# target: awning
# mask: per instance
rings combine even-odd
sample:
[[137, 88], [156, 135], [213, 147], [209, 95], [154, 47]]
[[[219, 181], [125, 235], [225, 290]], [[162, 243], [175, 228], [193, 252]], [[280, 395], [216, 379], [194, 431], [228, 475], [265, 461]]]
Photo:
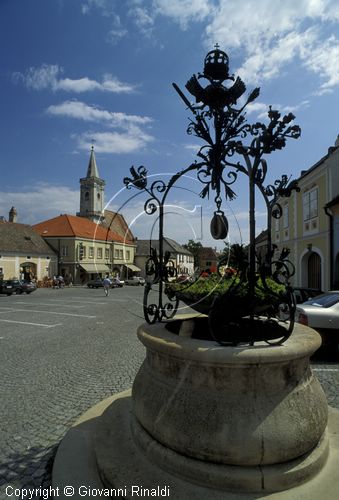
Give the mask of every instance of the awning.
[[142, 270], [133, 264], [125, 264], [125, 265], [128, 269], [132, 271], [137, 272], [141, 271]]
[[110, 272], [110, 268], [106, 265], [104, 264], [100, 264], [91, 263], [87, 264], [80, 264], [80, 267], [88, 273], [99, 273], [104, 272], [108, 273]]

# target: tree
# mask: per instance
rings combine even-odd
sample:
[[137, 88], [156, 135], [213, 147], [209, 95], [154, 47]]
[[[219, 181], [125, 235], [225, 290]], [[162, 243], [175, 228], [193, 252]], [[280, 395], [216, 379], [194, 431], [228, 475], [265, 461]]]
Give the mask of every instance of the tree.
[[194, 266], [195, 268], [199, 266], [199, 253], [202, 246], [201, 242], [195, 242], [194, 240], [190, 239], [187, 244], [184, 244], [182, 245], [183, 247], [191, 252], [194, 258]]
[[246, 267], [246, 263], [248, 263], [248, 247], [236, 243], [231, 245], [227, 244], [226, 245], [219, 259], [227, 259], [225, 263], [228, 267], [231, 267], [237, 269], [242, 269]]

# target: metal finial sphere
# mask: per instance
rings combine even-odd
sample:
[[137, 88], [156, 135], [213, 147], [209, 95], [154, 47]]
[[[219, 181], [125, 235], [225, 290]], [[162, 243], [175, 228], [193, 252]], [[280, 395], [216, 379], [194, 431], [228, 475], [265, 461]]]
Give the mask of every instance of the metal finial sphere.
[[217, 48], [217, 43], [215, 49], [211, 51], [206, 55], [204, 63], [204, 76], [212, 80], [226, 80], [229, 76], [229, 59], [226, 53]]

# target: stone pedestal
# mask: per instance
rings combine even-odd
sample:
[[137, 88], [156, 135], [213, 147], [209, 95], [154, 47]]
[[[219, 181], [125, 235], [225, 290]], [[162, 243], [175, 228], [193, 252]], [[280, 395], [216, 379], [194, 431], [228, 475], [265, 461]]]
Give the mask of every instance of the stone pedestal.
[[293, 335], [284, 345], [274, 346], [259, 342], [253, 346], [223, 347], [211, 342], [182, 337], [167, 331], [163, 324], [141, 326], [138, 331], [139, 338], [147, 350], [146, 358], [134, 381], [132, 393], [133, 414], [143, 429], [155, 440], [174, 451], [196, 459], [221, 464], [246, 466], [275, 464], [292, 460], [310, 451], [317, 446], [325, 432], [328, 414], [326, 397], [318, 381], [310, 370], [309, 357], [321, 346], [320, 336], [312, 330], [301, 325], [296, 325]]
[[[224, 500], [263, 498], [298, 500], [302, 498], [317, 499], [322, 490], [321, 500], [335, 500], [334, 493], [339, 485], [339, 474], [335, 462], [339, 456], [339, 443], [336, 433], [339, 429], [338, 412], [331, 413], [331, 429], [328, 425], [328, 408], [323, 390], [310, 369], [309, 358], [320, 345], [320, 337], [311, 329], [298, 325], [289, 340], [280, 346], [269, 346], [262, 342], [253, 346], [222, 347], [214, 343], [176, 335], [169, 331], [164, 324], [146, 325], [139, 327], [138, 336], [146, 348], [146, 358], [135, 380], [131, 396], [127, 393], [116, 396], [100, 410], [93, 411], [101, 417], [77, 426], [72, 433], [78, 440], [82, 431], [91, 455], [90, 467], [83, 467], [87, 484], [94, 473], [93, 483], [108, 491], [119, 492], [124, 499], [138, 496], [133, 486], [152, 490], [153, 498], [171, 497], [177, 500], [200, 498]], [[56, 459], [53, 486], [66, 480], [57, 472], [68, 444], [63, 442]]]

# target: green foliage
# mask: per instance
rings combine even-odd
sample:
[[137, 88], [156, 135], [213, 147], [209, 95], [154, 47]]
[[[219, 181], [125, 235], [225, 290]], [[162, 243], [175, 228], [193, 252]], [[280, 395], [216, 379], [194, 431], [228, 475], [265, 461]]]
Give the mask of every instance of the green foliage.
[[245, 268], [248, 260], [248, 247], [236, 243], [231, 245], [226, 244], [221, 256], [221, 259], [225, 259], [228, 267], [230, 267], [241, 270]]
[[191, 252], [194, 258], [194, 267], [198, 267], [199, 265], [199, 253], [202, 246], [201, 242], [195, 242], [194, 240], [190, 239], [187, 244], [183, 244], [182, 246]]
[[254, 292], [254, 297], [250, 296], [249, 286], [248, 282], [241, 282], [239, 278], [235, 277], [227, 278], [222, 278], [216, 274], [212, 274], [207, 278], [200, 278], [193, 283], [171, 283], [167, 285], [167, 293], [170, 295], [178, 295], [179, 298], [183, 296], [193, 299], [201, 299], [205, 298], [209, 303], [217, 296], [223, 295], [228, 291], [234, 298], [246, 298], [250, 300], [254, 299], [258, 303], [266, 303], [269, 301], [274, 301], [275, 297], [279, 302], [279, 298], [285, 293], [285, 286], [277, 283], [272, 279], [268, 278], [264, 285], [260, 277], [257, 281]]

